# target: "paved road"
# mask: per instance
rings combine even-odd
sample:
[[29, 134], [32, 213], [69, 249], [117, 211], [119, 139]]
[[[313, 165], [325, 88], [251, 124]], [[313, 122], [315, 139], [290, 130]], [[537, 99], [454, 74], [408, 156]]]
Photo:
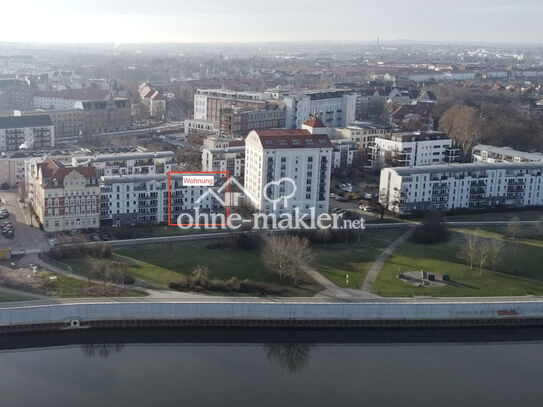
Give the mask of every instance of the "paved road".
[[[4, 207], [10, 212], [10, 217], [2, 222], [7, 221], [12, 222], [15, 228], [15, 238], [10, 240], [0, 235], [0, 249], [5, 248], [10, 248], [13, 250], [48, 250], [48, 246], [44, 232], [40, 230], [37, 226], [30, 226], [31, 222], [31, 218], [29, 214], [24, 212], [18, 200], [18, 196], [16, 192], [12, 191], [7, 192], [3, 191], [0, 196], [5, 203]], [[32, 222], [35, 225], [35, 221]]]

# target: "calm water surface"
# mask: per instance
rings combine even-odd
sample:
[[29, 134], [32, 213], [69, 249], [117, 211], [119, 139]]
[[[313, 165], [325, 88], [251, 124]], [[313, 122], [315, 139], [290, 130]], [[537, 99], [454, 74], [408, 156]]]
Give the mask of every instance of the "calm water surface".
[[[93, 406], [302, 406], [517, 406], [540, 405], [543, 398], [543, 333], [533, 331], [522, 334], [503, 335], [499, 342], [486, 341], [497, 337], [487, 331], [479, 335], [474, 331], [464, 335], [441, 333], [379, 333], [375, 336], [349, 332], [332, 335], [309, 332], [296, 333], [258, 332], [227, 334], [223, 337], [220, 331], [193, 334], [160, 332], [140, 334], [136, 332], [85, 334], [69, 337], [60, 335], [7, 337], [0, 344], [0, 406]], [[107, 337], [116, 343], [107, 344]]]

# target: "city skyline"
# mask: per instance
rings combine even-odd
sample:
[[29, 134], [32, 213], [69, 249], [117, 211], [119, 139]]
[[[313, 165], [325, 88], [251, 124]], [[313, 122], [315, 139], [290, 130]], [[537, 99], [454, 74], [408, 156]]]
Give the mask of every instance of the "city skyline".
[[[7, 19], [0, 27], [0, 42], [76, 43], [182, 43], [300, 41], [375, 41], [378, 37], [383, 41], [396, 41], [401, 40], [443, 42], [536, 43], [542, 30], [540, 23], [543, 12], [543, 3], [531, 0], [516, 2], [505, 0], [473, 2], [461, 0], [454, 3], [436, 2], [429, 4], [421, 0], [413, 0], [407, 4], [398, 0], [371, 1], [338, 0], [332, 5], [321, 0], [289, 2], [285, 0], [279, 0], [271, 4], [260, 1], [236, 0], [226, 3], [214, 0], [197, 3], [183, 1], [157, 0], [151, 6], [142, 0], [109, 2], [98, 0], [91, 4], [80, 1], [52, 0], [45, 3], [37, 0], [30, 0], [25, 5], [25, 24], [24, 28], [14, 19]], [[2, 6], [6, 15], [16, 15], [21, 12], [19, 4], [11, 1]]]

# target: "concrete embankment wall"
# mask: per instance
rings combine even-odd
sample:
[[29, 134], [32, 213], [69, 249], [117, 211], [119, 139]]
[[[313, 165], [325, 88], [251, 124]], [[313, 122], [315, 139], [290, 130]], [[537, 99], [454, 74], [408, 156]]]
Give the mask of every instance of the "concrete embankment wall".
[[309, 303], [249, 301], [235, 302], [163, 302], [159, 303], [135, 301], [131, 302], [107, 302], [34, 305], [6, 305], [0, 309], [0, 331], [15, 331], [97, 327], [193, 326], [209, 326], [312, 327], [415, 326], [434, 326], [543, 325], [543, 301], [505, 302], [394, 302], [340, 303]]

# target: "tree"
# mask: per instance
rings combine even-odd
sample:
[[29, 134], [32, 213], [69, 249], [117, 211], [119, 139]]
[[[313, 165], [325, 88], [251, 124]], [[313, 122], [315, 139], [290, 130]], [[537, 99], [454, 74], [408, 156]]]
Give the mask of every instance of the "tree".
[[482, 242], [484, 241], [480, 241], [478, 245], [477, 256], [479, 267], [480, 276], [482, 276], [483, 269], [488, 262], [489, 260], [489, 245], [488, 241]]
[[276, 363], [287, 370], [291, 373], [297, 373], [303, 370], [308, 365], [310, 357], [310, 345], [301, 343], [273, 343], [265, 345], [266, 355], [269, 360]]
[[310, 243], [308, 238], [291, 235], [282, 234], [266, 237], [264, 247], [262, 253], [263, 261], [267, 269], [279, 275], [280, 279], [290, 278], [295, 286], [302, 271], [303, 266], [310, 257]]
[[447, 110], [441, 117], [439, 121], [439, 129], [449, 135], [457, 146], [461, 148], [464, 155], [464, 160], [469, 159], [472, 147], [480, 141], [481, 135], [482, 121], [474, 108], [464, 105], [456, 105]]
[[520, 220], [519, 218], [515, 216], [510, 221], [507, 226], [506, 231], [507, 235], [511, 237], [512, 239], [516, 239], [519, 233], [520, 227]]
[[496, 268], [500, 262], [502, 257], [504, 245], [503, 241], [496, 239], [490, 239], [487, 243], [488, 262], [490, 265], [493, 272]]
[[443, 215], [438, 212], [428, 212], [420, 225], [416, 227], [411, 238], [414, 242], [424, 244], [429, 244], [443, 242], [447, 240], [449, 234], [447, 226], [444, 222]]
[[536, 237], [542, 235], [543, 233], [543, 216], [537, 220], [537, 221], [532, 224], [532, 231], [533, 233]]
[[472, 270], [478, 253], [480, 237], [479, 236], [480, 231], [477, 228], [474, 234], [470, 234], [465, 238], [459, 252], [462, 259], [467, 259], [471, 271]]

